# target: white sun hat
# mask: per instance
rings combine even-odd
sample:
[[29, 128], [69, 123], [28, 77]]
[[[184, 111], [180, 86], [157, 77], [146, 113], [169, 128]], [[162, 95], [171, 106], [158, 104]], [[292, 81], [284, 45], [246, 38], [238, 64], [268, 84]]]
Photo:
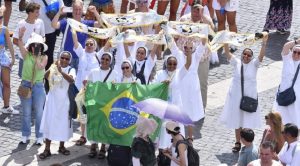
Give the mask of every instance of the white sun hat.
[[36, 33], [32, 33], [30, 38], [28, 40], [25, 45], [26, 49], [30, 44], [34, 43], [38, 43], [42, 44], [44, 49], [43, 50], [44, 52], [47, 51], [48, 47], [44, 42], [44, 38], [40, 35]]

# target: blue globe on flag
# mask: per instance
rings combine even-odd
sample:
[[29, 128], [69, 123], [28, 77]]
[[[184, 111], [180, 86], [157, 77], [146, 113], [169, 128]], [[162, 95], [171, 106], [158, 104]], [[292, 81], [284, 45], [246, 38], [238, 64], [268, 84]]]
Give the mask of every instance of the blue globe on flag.
[[132, 105], [136, 103], [131, 99], [126, 97], [124, 97], [115, 101], [112, 105], [111, 110], [109, 114], [109, 120], [112, 127], [116, 129], [125, 129], [130, 127], [135, 124], [137, 120], [139, 115], [139, 111]]

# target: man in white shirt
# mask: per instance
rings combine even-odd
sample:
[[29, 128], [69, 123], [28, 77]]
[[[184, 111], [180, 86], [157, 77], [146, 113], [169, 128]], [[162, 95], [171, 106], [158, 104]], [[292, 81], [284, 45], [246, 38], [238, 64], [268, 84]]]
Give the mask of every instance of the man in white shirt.
[[288, 124], [284, 125], [283, 135], [286, 141], [283, 147], [280, 152], [279, 151], [278, 157], [282, 164], [283, 164], [286, 166], [299, 166], [300, 164], [300, 143], [298, 139], [299, 130], [297, 126], [295, 124], [291, 123], [286, 123]]
[[259, 159], [255, 160], [254, 160], [247, 165], [248, 166], [281, 166], [283, 165], [279, 162], [273, 159], [275, 153], [274, 146], [271, 141], [266, 141], [261, 144], [260, 149]]
[[[40, 35], [44, 37], [45, 35], [45, 29], [44, 22], [40, 19], [38, 18], [39, 16], [40, 5], [36, 3], [29, 3], [26, 8], [27, 18], [19, 21], [17, 26], [14, 32], [13, 37], [13, 43], [16, 45], [18, 45], [19, 34], [19, 30], [24, 27], [26, 28], [23, 38], [22, 39], [25, 44], [27, 41], [31, 36], [31, 35], [33, 32]], [[22, 73], [23, 61], [22, 56], [19, 56], [20, 59], [19, 64], [19, 77], [21, 77]]]

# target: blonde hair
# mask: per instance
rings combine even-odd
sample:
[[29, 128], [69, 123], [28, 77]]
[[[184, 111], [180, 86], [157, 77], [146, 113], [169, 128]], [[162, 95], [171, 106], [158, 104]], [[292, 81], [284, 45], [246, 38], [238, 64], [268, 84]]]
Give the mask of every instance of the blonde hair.
[[155, 131], [158, 126], [157, 122], [153, 119], [145, 118], [140, 116], [137, 121], [136, 124], [137, 125], [136, 130], [136, 137], [145, 137], [151, 134]]
[[84, 4], [82, 0], [73, 0], [72, 5], [73, 8], [74, 6], [75, 5], [79, 5], [83, 7]]
[[270, 121], [273, 125], [273, 127], [276, 138], [279, 138], [281, 135], [281, 133], [283, 129], [282, 119], [280, 113], [276, 112], [271, 112], [266, 115], [268, 116]]

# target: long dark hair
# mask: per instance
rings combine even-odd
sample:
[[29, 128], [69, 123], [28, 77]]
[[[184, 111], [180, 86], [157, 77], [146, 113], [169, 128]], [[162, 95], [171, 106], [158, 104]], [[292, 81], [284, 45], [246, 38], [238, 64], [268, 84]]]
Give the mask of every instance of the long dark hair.
[[44, 52], [44, 45], [40, 43], [32, 43], [28, 46], [27, 50], [29, 50], [27, 51], [33, 54], [32, 49], [33, 48], [35, 47], [35, 44], [38, 44], [42, 46], [40, 50], [41, 54], [41, 55], [45, 55]]

